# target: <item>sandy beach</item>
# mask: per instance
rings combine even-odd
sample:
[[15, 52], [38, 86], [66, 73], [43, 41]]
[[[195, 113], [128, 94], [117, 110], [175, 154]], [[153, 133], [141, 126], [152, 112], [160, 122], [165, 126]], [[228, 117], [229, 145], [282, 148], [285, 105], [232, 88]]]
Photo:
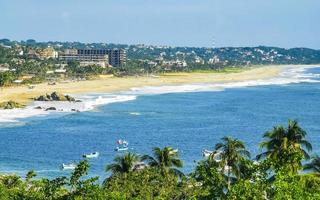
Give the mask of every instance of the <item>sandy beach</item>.
[[94, 80], [81, 81], [75, 82], [68, 82], [58, 83], [55, 85], [49, 85], [46, 83], [36, 84], [34, 89], [30, 89], [25, 85], [4, 88], [0, 89], [0, 102], [12, 100], [21, 103], [26, 104], [30, 102], [34, 97], [55, 91], [66, 94], [77, 94], [93, 92], [110, 92], [125, 91], [135, 87], [151, 86], [172, 85], [176, 85], [198, 83], [207, 83], [230, 82], [264, 79], [267, 79], [276, 76], [288, 66], [264, 66], [266, 67], [253, 68], [239, 72], [224, 73], [212, 72], [176, 73], [171, 73], [158, 76], [128, 77], [124, 77], [120, 78], [107, 76], [98, 78]]

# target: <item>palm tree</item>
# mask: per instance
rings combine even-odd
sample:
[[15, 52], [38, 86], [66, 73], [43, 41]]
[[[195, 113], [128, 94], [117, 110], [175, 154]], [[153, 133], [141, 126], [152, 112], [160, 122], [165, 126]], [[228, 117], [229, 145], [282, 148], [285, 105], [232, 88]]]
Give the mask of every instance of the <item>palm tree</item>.
[[261, 149], [266, 149], [266, 151], [256, 156], [257, 160], [260, 160], [264, 158], [270, 159], [273, 163], [276, 169], [289, 165], [291, 169], [290, 169], [293, 173], [297, 173], [298, 169], [302, 166], [301, 161], [303, 159], [309, 159], [309, 155], [306, 151], [312, 151], [312, 145], [305, 139], [306, 133], [298, 124], [297, 120], [289, 120], [287, 128], [280, 126], [275, 127], [270, 131], [266, 132], [263, 136], [266, 140], [259, 144]]
[[280, 148], [286, 135], [286, 131], [284, 127], [282, 126], [276, 126], [278, 127], [274, 127], [272, 131], [270, 131], [266, 132], [263, 136], [263, 138], [267, 138], [267, 140], [260, 143], [260, 145], [259, 145], [261, 149], [265, 148], [268, 149], [264, 152], [256, 156], [257, 160], [260, 160], [265, 157], [272, 158], [276, 159], [281, 150]]
[[181, 168], [183, 166], [183, 162], [179, 159], [178, 151], [174, 149], [171, 147], [165, 147], [162, 149], [156, 146], [153, 150], [154, 157], [148, 155], [144, 155], [141, 160], [147, 160], [149, 166], [157, 168], [163, 173], [165, 174], [169, 172], [173, 172], [177, 175], [182, 176], [183, 174], [182, 172], [177, 169], [177, 168]]
[[130, 172], [134, 170], [135, 163], [139, 162], [140, 161], [140, 157], [138, 155], [131, 153], [127, 153], [122, 156], [119, 156], [115, 157], [114, 161], [115, 162], [106, 166], [106, 170], [107, 172], [110, 171], [114, 174], [121, 174]]
[[300, 150], [303, 154], [305, 159], [310, 159], [310, 158], [309, 154], [302, 148], [306, 148], [308, 152], [312, 150], [312, 146], [305, 138], [307, 134], [298, 124], [299, 123], [295, 120], [289, 120], [287, 131], [287, 134], [288, 140], [294, 148], [299, 148]]
[[304, 169], [305, 170], [310, 170], [315, 172], [319, 174], [320, 174], [320, 157], [317, 155], [313, 157], [310, 163], [305, 164]]
[[231, 174], [236, 175], [234, 176], [240, 177], [240, 163], [245, 159], [250, 158], [250, 153], [246, 149], [245, 145], [240, 140], [231, 138], [232, 137], [223, 137], [221, 143], [217, 143], [215, 147], [216, 153], [218, 153], [221, 160], [219, 161], [220, 169], [221, 167], [223, 173], [227, 172], [228, 188], [229, 189], [230, 189], [231, 181]]

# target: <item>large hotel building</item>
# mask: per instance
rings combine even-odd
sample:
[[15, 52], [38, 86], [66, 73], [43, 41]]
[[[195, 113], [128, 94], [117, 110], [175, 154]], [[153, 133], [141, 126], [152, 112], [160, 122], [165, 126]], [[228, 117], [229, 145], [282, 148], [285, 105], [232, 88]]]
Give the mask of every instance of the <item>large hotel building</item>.
[[126, 63], [126, 54], [125, 50], [121, 49], [66, 49], [63, 54], [59, 54], [59, 59], [65, 61], [70, 61], [75, 60], [80, 62], [80, 65], [86, 66], [87, 65], [94, 65], [92, 64], [103, 66], [108, 66], [110, 65], [116, 67], [120, 66]]

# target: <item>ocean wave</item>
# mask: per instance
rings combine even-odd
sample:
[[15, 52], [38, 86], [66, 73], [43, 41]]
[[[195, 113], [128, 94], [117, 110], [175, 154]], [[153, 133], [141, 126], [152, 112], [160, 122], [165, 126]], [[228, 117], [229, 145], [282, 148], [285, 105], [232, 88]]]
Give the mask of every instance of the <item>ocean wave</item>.
[[296, 83], [316, 83], [320, 81], [316, 79], [320, 77], [320, 74], [304, 73], [307, 69], [312, 68], [318, 68], [316, 67], [304, 66], [299, 68], [293, 67], [289, 67], [281, 73], [277, 77], [268, 79], [253, 80], [221, 83], [215, 83], [193, 84], [179, 85], [157, 86], [148, 86], [137, 88], [133, 88], [125, 94], [144, 95], [148, 95], [172, 93], [192, 92], [215, 91], [223, 91], [226, 89], [233, 88], [252, 87], [257, 86], [280, 85], [284, 85]]
[[130, 101], [137, 99], [135, 95], [99, 95], [97, 98], [96, 95], [92, 95], [94, 96], [87, 96], [86, 100], [84, 102], [84, 110], [91, 110], [95, 108], [96, 106], [110, 104], [110, 103], [114, 103]]
[[[0, 124], [5, 125], [9, 123], [19, 123], [21, 119], [33, 117], [37, 117], [46, 116], [53, 113], [63, 113], [78, 112], [87, 111], [91, 110], [100, 105], [104, 105], [112, 103], [122, 102], [134, 100], [137, 98], [133, 95], [86, 95], [84, 96], [78, 95], [78, 98], [83, 102], [72, 102], [50, 101], [36, 101], [25, 108], [21, 109], [12, 109], [4, 110], [0, 109]], [[56, 110], [48, 110], [46, 109], [54, 107]]]
[[22, 118], [27, 118], [35, 116], [41, 116], [46, 115], [49, 113], [41, 110], [37, 110], [30, 107], [26, 107], [28, 108], [20, 109], [1, 110], [0, 111], [0, 123], [6, 123], [19, 122], [18, 120]]
[[135, 115], [138, 116], [142, 114], [138, 112], [131, 112], [128, 114], [133, 115]]

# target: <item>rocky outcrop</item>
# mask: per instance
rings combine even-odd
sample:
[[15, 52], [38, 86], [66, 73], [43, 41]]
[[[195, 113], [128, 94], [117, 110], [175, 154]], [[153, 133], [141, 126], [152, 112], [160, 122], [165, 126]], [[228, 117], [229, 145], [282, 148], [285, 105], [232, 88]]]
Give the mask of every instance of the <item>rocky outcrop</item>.
[[0, 103], [0, 109], [9, 109], [20, 108], [24, 108], [25, 106], [25, 105], [12, 101], [7, 101], [9, 102], [4, 102]]
[[52, 110], [50, 111], [54, 110], [58, 110], [54, 107], [50, 107], [44, 110], [47, 111], [49, 111]]
[[75, 98], [72, 97], [68, 95], [64, 95], [57, 92], [52, 92], [54, 93], [39, 96], [39, 97], [34, 98], [35, 101], [67, 101], [74, 102], [76, 101]]

